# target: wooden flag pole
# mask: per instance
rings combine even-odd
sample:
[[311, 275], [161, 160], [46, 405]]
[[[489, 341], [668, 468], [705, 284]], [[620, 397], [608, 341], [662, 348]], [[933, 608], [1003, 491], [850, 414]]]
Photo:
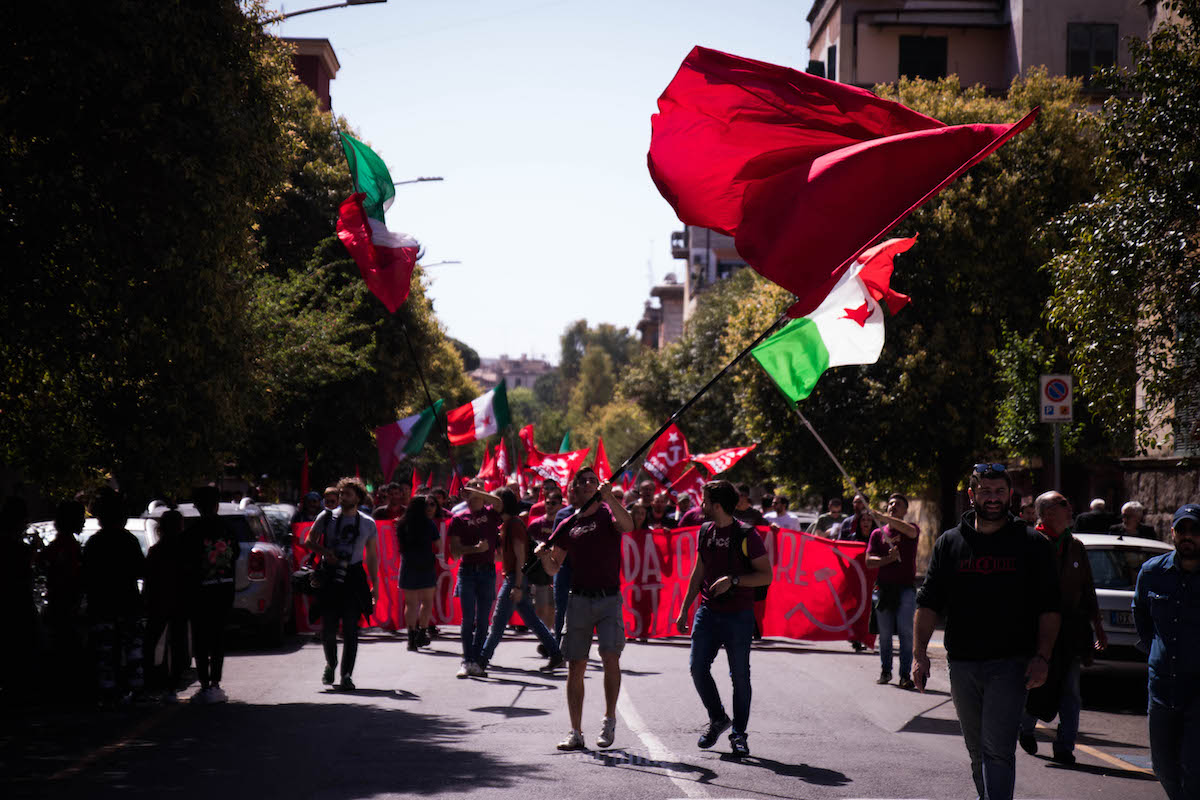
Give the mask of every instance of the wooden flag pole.
[[843, 466], [810, 422], [800, 410], [798, 405], [793, 407], [802, 424], [810, 431], [838, 469], [846, 481], [857, 488], [859, 485], [846, 471]]

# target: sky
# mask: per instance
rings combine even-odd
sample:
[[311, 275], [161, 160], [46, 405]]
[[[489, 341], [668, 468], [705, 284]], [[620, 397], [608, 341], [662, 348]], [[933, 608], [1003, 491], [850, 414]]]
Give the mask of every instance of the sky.
[[[684, 227], [651, 182], [645, 160], [657, 99], [695, 44], [798, 69], [807, 64], [808, 0], [654, 0], [598, 2], [571, 0], [448, 0], [420, 3], [391, 0], [384, 4], [348, 7], [306, 14], [267, 28], [277, 36], [329, 38], [341, 67], [330, 89], [332, 110], [344, 118], [387, 163], [394, 181], [437, 175], [445, 180], [399, 186], [386, 220], [390, 230], [414, 234], [426, 248], [423, 262], [460, 261], [429, 268], [430, 296], [447, 332], [487, 358], [527, 355], [558, 362], [560, 334], [575, 319], [635, 328], [652, 287], [684, 264], [670, 257], [670, 233]], [[333, 0], [272, 0], [268, 8], [290, 12], [329, 4]]]

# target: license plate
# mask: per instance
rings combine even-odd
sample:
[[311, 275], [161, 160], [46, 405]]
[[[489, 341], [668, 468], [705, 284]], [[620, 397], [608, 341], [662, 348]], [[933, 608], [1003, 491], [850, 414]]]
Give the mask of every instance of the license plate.
[[1111, 623], [1115, 626], [1125, 627], [1130, 628], [1134, 627], [1133, 617], [1131, 611], [1112, 611], [1110, 614]]

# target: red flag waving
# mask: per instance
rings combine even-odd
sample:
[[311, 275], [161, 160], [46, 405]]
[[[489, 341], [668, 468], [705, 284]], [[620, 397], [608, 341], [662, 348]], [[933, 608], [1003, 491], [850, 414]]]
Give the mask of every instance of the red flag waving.
[[394, 314], [403, 304], [410, 291], [412, 274], [420, 248], [418, 242], [411, 236], [389, 232], [382, 221], [369, 218], [363, 206], [364, 194], [358, 191], [341, 204], [337, 224], [337, 235], [356, 262], [370, 291]]
[[747, 446], [724, 449], [710, 454], [700, 454], [692, 457], [692, 461], [704, 466], [714, 476], [726, 471], [757, 447], [757, 443]]
[[495, 465], [496, 477], [502, 481], [507, 482], [509, 471], [509, 465], [506, 444], [502, 437], [499, 442], [495, 447]]
[[643, 464], [643, 468], [653, 476], [660, 488], [667, 488], [688, 469], [690, 458], [686, 438], [676, 425], [671, 424], [651, 447]]
[[[422, 486], [422, 480], [416, 468], [414, 466], [411, 477], [411, 482], [410, 487], [412, 495], [416, 495], [419, 490]], [[432, 470], [430, 474], [432, 476]]]
[[555, 454], [542, 454], [542, 458], [539, 464], [532, 469], [541, 476], [553, 480], [561, 487], [568, 486], [575, 474], [582, 466], [591, 448]]
[[534, 428], [532, 424], [528, 424], [521, 429], [518, 435], [526, 450], [526, 456], [525, 465], [531, 467], [535, 467], [540, 464], [544, 456], [537, 448], [534, 439]]
[[691, 497], [694, 506], [700, 507], [702, 500], [702, 490], [704, 485], [708, 480], [701, 469], [693, 466], [687, 469], [679, 478], [670, 485], [669, 492], [676, 499], [684, 495]]
[[425, 488], [432, 488], [433, 484], [434, 476], [434, 471], [431, 467], [431, 469], [427, 476], [425, 484]]
[[452, 497], [460, 496], [462, 492], [464, 484], [459, 470], [456, 466], [452, 468], [452, 474], [449, 485], [448, 494]]
[[799, 316], [815, 308], [861, 251], [907, 215], [1034, 121], [1037, 109], [1015, 124], [979, 124], [951, 126], [861, 89], [774, 65], [696, 46], [658, 101], [659, 113], [652, 117], [652, 137], [648, 158], [652, 178], [681, 221], [731, 234], [740, 255], [760, 274], [797, 295]]
[[596, 453], [594, 461], [594, 467], [598, 477], [601, 482], [609, 481], [612, 477], [612, 470], [604, 448], [602, 437], [598, 437], [598, 441]]

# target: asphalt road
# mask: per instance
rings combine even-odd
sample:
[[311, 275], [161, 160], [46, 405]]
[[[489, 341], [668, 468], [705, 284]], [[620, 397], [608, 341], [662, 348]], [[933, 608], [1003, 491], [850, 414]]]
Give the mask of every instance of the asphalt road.
[[[695, 745], [705, 717], [687, 672], [687, 641], [681, 638], [627, 646], [616, 743], [605, 751], [593, 747], [603, 710], [599, 663], [589, 671], [584, 719], [589, 751], [559, 754], [553, 746], [566, 734], [565, 675], [543, 676], [532, 636], [509, 638], [500, 646], [486, 679], [457, 680], [458, 639], [444, 638], [422, 654], [407, 653], [403, 639], [384, 633], [368, 633], [360, 649], [355, 693], [330, 692], [318, 682], [323, 664], [322, 648], [310, 639], [296, 638], [282, 651], [236, 650], [227, 659], [224, 685], [231, 699], [227, 705], [138, 706], [104, 713], [46, 696], [5, 714], [0, 732], [0, 796], [48, 798], [328, 798], [332, 800], [386, 796], [570, 798], [973, 798], [966, 755], [948, 693], [945, 663], [937, 659], [926, 695], [877, 684], [878, 656], [854, 653], [845, 645], [767, 641], [752, 654], [754, 696], [749, 741], [752, 755], [740, 762], [729, 757], [726, 738], [706, 752]], [[1160, 798], [1164, 795], [1148, 771], [1144, 668], [1092, 670], [1084, 678], [1085, 706], [1076, 768], [1065, 768], [1048, 761], [1050, 731], [1043, 731], [1039, 757], [1018, 753], [1017, 798]], [[728, 677], [718, 673], [718, 683], [728, 703]]]

